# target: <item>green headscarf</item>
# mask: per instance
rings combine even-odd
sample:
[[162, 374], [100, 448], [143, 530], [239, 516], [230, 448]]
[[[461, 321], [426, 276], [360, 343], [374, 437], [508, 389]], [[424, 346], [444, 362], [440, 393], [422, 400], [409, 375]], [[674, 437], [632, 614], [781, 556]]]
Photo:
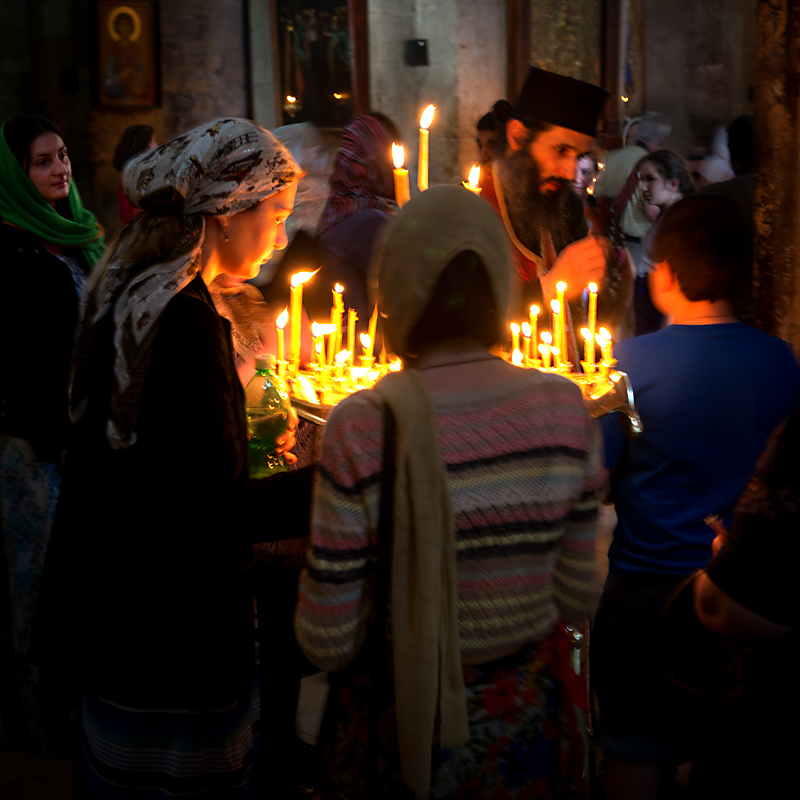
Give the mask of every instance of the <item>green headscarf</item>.
[[105, 249], [104, 232], [94, 215], [83, 206], [76, 184], [72, 179], [67, 200], [72, 216], [71, 220], [59, 214], [39, 193], [5, 142], [5, 123], [0, 130], [0, 216], [3, 220], [31, 233], [41, 239], [69, 248], [81, 249], [90, 267], [99, 260]]

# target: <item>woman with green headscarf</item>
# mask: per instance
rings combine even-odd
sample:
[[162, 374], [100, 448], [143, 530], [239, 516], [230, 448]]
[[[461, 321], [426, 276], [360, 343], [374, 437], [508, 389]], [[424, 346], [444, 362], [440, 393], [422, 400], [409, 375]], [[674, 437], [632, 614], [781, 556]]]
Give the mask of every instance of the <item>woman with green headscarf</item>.
[[0, 703], [0, 736], [4, 744], [34, 746], [48, 753], [58, 749], [61, 736], [40, 698], [38, 671], [28, 662], [31, 622], [61, 479], [59, 469], [69, 436], [68, 383], [72, 348], [82, 282], [104, 250], [103, 231], [94, 216], [84, 208], [72, 177], [68, 151], [55, 125], [40, 117], [20, 116], [5, 122], [0, 133], [0, 256], [2, 273], [0, 299], [0, 460], [0, 568], [0, 607], [2, 624], [0, 657], [14, 679], [7, 682]]

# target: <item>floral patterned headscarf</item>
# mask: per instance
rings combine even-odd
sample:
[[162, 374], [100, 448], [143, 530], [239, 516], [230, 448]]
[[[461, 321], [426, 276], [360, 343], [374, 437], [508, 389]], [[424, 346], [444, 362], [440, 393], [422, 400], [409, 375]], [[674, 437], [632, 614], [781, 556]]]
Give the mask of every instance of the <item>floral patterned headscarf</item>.
[[[81, 417], [88, 400], [87, 358], [94, 330], [99, 322], [112, 314], [115, 331], [112, 397], [106, 433], [113, 448], [125, 448], [135, 443], [140, 397], [161, 315], [171, 299], [199, 273], [201, 251], [205, 235], [205, 215], [228, 217], [246, 210], [298, 180], [303, 174], [287, 150], [271, 133], [246, 119], [226, 118], [199, 127], [133, 159], [124, 169], [122, 184], [126, 196], [135, 207], [151, 212], [137, 216], [89, 278], [79, 334], [72, 397], [73, 419]], [[151, 258], [133, 258], [133, 253], [141, 249], [138, 237], [146, 233], [157, 234], [156, 227], [177, 218], [181, 227], [180, 243], [168, 254], [153, 253]]]
[[344, 129], [330, 179], [330, 193], [317, 227], [317, 236], [321, 235], [345, 218], [359, 211], [367, 209], [376, 209], [386, 212], [394, 212], [398, 209], [394, 197], [391, 154], [392, 137], [388, 129], [378, 117], [366, 114], [355, 117]]

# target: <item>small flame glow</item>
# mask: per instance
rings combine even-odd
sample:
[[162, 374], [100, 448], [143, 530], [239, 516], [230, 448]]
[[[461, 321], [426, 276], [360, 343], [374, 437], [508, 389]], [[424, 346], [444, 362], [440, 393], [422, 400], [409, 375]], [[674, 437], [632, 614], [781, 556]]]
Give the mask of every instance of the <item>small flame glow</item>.
[[334, 324], [321, 324], [314, 322], [311, 327], [312, 329], [312, 336], [316, 338], [335, 332], [338, 327]]
[[420, 128], [428, 129], [432, 123], [435, 111], [435, 105], [428, 105], [425, 109], [420, 119]]
[[537, 317], [540, 312], [540, 308], [536, 305], [531, 305], [530, 310], [530, 314], [535, 317]]
[[366, 376], [371, 370], [367, 367], [352, 367], [350, 370], [350, 374], [353, 379], [357, 380], [362, 378]]
[[595, 340], [598, 346], [602, 348], [606, 345], [607, 341], [599, 332], [595, 336]]
[[371, 339], [369, 334], [361, 333], [359, 338], [363, 347], [368, 349], [371, 344]]
[[560, 352], [559, 348], [555, 347], [551, 347], [550, 349], [551, 353], [555, 356], [559, 356]]
[[609, 377], [610, 380], [615, 383], [619, 382], [621, 380], [621, 376], [620, 374], [615, 372], [610, 374]]
[[350, 355], [351, 351], [344, 350], [335, 355], [335, 360], [339, 365], [343, 365], [348, 359]]
[[519, 349], [515, 349], [512, 355], [512, 363], [516, 366], [521, 366], [523, 362], [523, 354]]
[[552, 334], [548, 331], [543, 331], [540, 337], [545, 344], [549, 346], [552, 342]]
[[286, 98], [287, 102], [291, 103], [295, 103], [297, 102], [297, 98], [293, 96], [287, 94]]
[[591, 342], [593, 338], [591, 332], [588, 328], [582, 327], [580, 330], [581, 334], [585, 341]]
[[335, 92], [334, 91], [333, 96], [336, 100], [341, 100], [343, 96], [341, 93]]
[[556, 285], [556, 289], [558, 293], [564, 293], [566, 290], [567, 286], [565, 282], [563, 281], [559, 281]]
[[293, 385], [292, 387], [295, 394], [300, 396], [301, 399], [314, 404], [319, 404], [319, 400], [312, 383], [307, 377], [301, 374], [297, 376], [296, 380], [293, 380]]
[[480, 183], [480, 167], [476, 165], [473, 165], [470, 170], [469, 174], [468, 183], [471, 187], [477, 187]]
[[321, 338], [316, 342], [315, 346], [315, 350], [317, 354], [321, 354], [322, 352], [322, 342]]
[[335, 284], [334, 291], [341, 294], [344, 290], [344, 287], [340, 284], [336, 283], [338, 284]]
[[589, 186], [586, 188], [586, 192], [590, 195], [593, 195], [594, 193], [594, 186]]
[[292, 288], [295, 288], [311, 279], [319, 270], [316, 270], [312, 272], [302, 272], [296, 273], [292, 276], [291, 280], [291, 284]]
[[528, 322], [524, 322], [521, 327], [522, 327], [522, 332], [524, 337], [529, 338], [531, 337], [532, 330], [530, 325]]
[[540, 344], [538, 347], [539, 352], [543, 355], [541, 356], [547, 356], [550, 350], [549, 346], [546, 344]]
[[288, 320], [288, 308], [285, 308], [283, 312], [278, 316], [276, 320], [276, 324], [277, 328], [283, 330]]
[[550, 305], [552, 310], [553, 314], [560, 314], [561, 310], [561, 303], [557, 300], [552, 300]]
[[395, 357], [390, 360], [390, 371], [395, 372], [402, 370], [402, 363], [400, 359]]
[[598, 288], [596, 283], [593, 282], [588, 284], [588, 289], [590, 293], [595, 294], [598, 292]]
[[599, 330], [599, 334], [608, 342], [610, 342], [612, 338], [611, 334], [605, 327], [601, 327]]
[[394, 168], [399, 170], [403, 168], [404, 160], [404, 147], [393, 142], [392, 145], [392, 156]]
[[629, 97], [627, 96], [622, 95], [620, 98], [623, 103], [625, 103], [629, 102]]
[[510, 327], [512, 334], [518, 335], [520, 332], [520, 326], [516, 323], [511, 322]]

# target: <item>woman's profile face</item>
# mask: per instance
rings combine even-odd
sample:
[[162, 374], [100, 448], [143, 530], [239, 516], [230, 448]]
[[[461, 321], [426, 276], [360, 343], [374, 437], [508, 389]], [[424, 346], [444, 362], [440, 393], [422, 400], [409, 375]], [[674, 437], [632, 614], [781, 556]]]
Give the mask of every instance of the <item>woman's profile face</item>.
[[283, 250], [287, 244], [287, 238], [285, 224], [292, 211], [298, 184], [294, 183], [256, 205], [229, 218], [227, 226], [228, 241], [220, 243], [218, 250], [220, 271], [232, 277], [247, 280], [257, 277], [261, 265], [271, 258], [274, 250]]
[[642, 193], [647, 204], [657, 206], [661, 208], [667, 207], [680, 198], [677, 193], [678, 179], [666, 180], [659, 172], [655, 164], [646, 161], [640, 168], [639, 177]]
[[56, 202], [66, 198], [69, 193], [72, 175], [70, 162], [66, 147], [60, 136], [53, 132], [46, 132], [34, 139], [30, 146], [28, 167], [27, 172], [29, 178], [39, 193], [51, 206], [55, 207]]
[[594, 180], [597, 176], [597, 169], [592, 158], [587, 157], [583, 157], [578, 159], [575, 173], [575, 177], [572, 183], [573, 190], [580, 195], [584, 194], [589, 186], [591, 186]]

